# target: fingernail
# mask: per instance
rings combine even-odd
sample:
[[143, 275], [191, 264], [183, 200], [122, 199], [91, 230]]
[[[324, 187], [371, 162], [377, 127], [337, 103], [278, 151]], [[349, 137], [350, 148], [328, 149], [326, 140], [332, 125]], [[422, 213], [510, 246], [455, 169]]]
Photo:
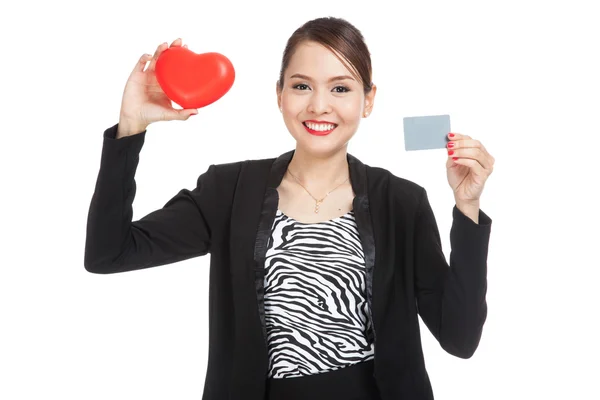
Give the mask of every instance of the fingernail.
[[450, 142], [446, 145], [450, 148], [454, 147], [454, 143], [452, 142]]
[[457, 157], [452, 157], [453, 160], [457, 160], [459, 158]]
[[455, 136], [453, 133], [449, 133], [449, 137], [452, 138]]

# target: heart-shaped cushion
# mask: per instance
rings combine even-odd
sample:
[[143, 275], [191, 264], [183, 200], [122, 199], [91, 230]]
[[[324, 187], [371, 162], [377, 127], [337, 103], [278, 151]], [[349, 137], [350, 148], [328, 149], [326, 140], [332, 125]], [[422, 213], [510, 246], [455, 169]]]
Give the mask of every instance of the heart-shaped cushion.
[[163, 51], [157, 60], [155, 70], [157, 81], [167, 97], [184, 109], [199, 108], [206, 106], [216, 101], [226, 94], [232, 86], [235, 78], [235, 72], [231, 61], [222, 54], [214, 52], [197, 54], [184, 47], [174, 46]]

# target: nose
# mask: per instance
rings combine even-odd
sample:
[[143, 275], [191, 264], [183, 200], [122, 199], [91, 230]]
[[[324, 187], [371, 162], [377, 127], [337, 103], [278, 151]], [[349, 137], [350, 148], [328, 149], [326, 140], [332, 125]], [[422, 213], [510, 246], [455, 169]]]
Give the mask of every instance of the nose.
[[308, 106], [307, 111], [318, 115], [331, 112], [331, 106], [329, 94], [326, 90], [314, 90], [310, 97]]

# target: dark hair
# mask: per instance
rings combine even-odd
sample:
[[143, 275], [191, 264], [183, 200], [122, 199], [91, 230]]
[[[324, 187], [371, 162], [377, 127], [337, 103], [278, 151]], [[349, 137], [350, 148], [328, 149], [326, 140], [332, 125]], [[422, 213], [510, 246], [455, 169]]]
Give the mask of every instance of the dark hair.
[[[297, 46], [306, 41], [314, 41], [324, 46], [333, 52], [340, 61], [347, 66], [354, 76], [362, 82], [365, 94], [370, 93], [372, 86], [372, 71], [370, 53], [360, 31], [354, 26], [344, 19], [332, 17], [323, 17], [306, 22], [293, 33], [289, 39], [283, 54], [279, 80], [279, 90], [283, 89], [284, 83], [284, 73], [287, 68]], [[338, 52], [344, 59], [340, 58]]]

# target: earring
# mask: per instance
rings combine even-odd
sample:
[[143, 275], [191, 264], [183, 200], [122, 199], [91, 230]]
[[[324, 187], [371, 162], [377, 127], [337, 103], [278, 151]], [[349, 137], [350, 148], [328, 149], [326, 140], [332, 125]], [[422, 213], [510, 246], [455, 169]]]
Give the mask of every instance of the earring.
[[364, 117], [367, 117], [369, 114], [369, 112], [365, 112], [364, 115]]
[[280, 112], [282, 112], [282, 107], [280, 107]]

